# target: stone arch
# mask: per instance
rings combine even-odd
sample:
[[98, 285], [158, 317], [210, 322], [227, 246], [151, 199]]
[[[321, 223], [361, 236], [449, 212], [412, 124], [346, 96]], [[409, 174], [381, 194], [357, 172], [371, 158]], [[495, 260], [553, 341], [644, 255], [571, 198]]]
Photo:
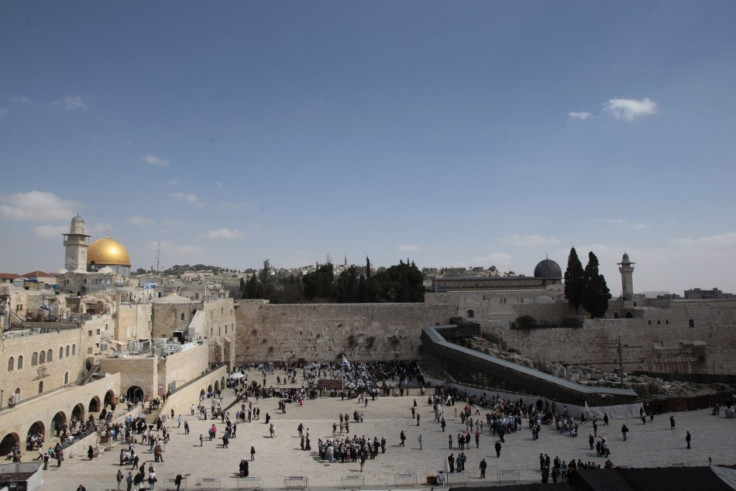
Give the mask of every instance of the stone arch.
[[76, 344], [72, 344], [72, 356], [76, 355]]
[[101, 410], [100, 405], [100, 401], [99, 397], [95, 396], [93, 397], [92, 397], [88, 405], [88, 412], [92, 413], [93, 412], [100, 412]]
[[113, 390], [109, 390], [105, 393], [104, 397], [104, 401], [103, 406], [107, 406], [110, 405], [112, 409], [115, 405], [115, 395]]
[[70, 347], [68, 344], [65, 348], [65, 357], [69, 357], [70, 355]]
[[140, 387], [136, 386], [132, 386], [127, 389], [126, 394], [126, 399], [135, 403], [143, 401], [144, 393]]
[[213, 388], [212, 384], [209, 384], [207, 388], [207, 393], [211, 393], [213, 392]]
[[64, 353], [64, 348], [62, 347], [60, 347], [58, 357], [60, 360], [63, 359]]
[[8, 365], [7, 369], [9, 372], [14, 370], [15, 366], [15, 361], [14, 357], [10, 356], [8, 360]]
[[222, 377], [220, 383], [220, 387], [223, 389], [227, 386], [225, 377]]
[[77, 403], [79, 404], [75, 405], [72, 411], [72, 420], [83, 423], [84, 421], [85, 412], [84, 405], [81, 403]]
[[58, 411], [54, 416], [51, 421], [51, 425], [50, 431], [58, 437], [64, 425], [67, 421], [66, 414], [62, 411]]
[[47, 357], [47, 362], [52, 362], [53, 357], [53, 353], [52, 349], [48, 349], [46, 359]]
[[9, 433], [3, 437], [3, 438], [0, 442], [0, 455], [9, 455], [15, 447], [19, 445], [19, 436], [15, 433]]
[[64, 385], [67, 385], [69, 382], [69, 372], [65, 372], [64, 377]]
[[215, 393], [216, 393], [220, 392], [220, 385], [219, 381], [216, 380], [214, 385], [214, 389]]
[[43, 391], [44, 386], [43, 381], [39, 381], [38, 388], [38, 392], [40, 395]]
[[23, 368], [23, 356], [21, 355], [18, 356], [17, 369], [19, 370]]
[[36, 366], [38, 363], [38, 353], [33, 351], [31, 361], [31, 366]]
[[46, 352], [42, 350], [39, 354], [39, 361], [38, 359], [39, 364], [45, 364], [46, 360]]
[[200, 392], [200, 398], [205, 397], [206, 395], [206, 393], [204, 389], [203, 388]]
[[26, 443], [26, 450], [34, 450], [31, 447], [31, 436], [35, 435], [39, 435], [45, 438], [45, 425], [40, 421], [35, 421], [30, 427], [27, 434]]

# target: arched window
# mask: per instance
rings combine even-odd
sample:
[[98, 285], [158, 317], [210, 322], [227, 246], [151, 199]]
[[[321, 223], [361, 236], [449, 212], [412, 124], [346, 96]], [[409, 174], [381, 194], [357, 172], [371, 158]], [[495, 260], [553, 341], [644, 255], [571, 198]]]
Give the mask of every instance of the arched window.
[[68, 384], [69, 377], [69, 373], [67, 371], [64, 376], [64, 385]]
[[38, 387], [38, 392], [39, 394], [43, 392], [43, 381], [40, 381]]
[[74, 343], [72, 346], [72, 355], [73, 357], [76, 353], [76, 346]]
[[46, 353], [45, 351], [41, 351], [39, 357], [39, 364], [44, 364], [46, 361]]
[[14, 370], [14, 368], [15, 362], [14, 357], [11, 356], [8, 361], [8, 370], [9, 372]]
[[35, 367], [38, 363], [38, 355], [35, 351], [32, 355], [31, 365]]
[[63, 359], [64, 351], [63, 347], [60, 347], [59, 350], [59, 359]]
[[18, 371], [19, 370], [23, 368], [23, 357], [21, 354], [18, 358], [17, 367]]
[[52, 357], [53, 353], [52, 349], [49, 349], [47, 352], [47, 362], [52, 362]]
[[70, 351], [69, 345], [67, 345], [65, 349], [65, 356], [68, 357], [69, 357]]

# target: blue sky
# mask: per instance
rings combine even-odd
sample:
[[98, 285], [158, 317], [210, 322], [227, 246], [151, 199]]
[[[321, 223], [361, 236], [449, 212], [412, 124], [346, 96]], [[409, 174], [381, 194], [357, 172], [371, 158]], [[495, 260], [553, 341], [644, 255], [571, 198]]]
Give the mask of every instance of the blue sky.
[[635, 262], [634, 285], [636, 292], [716, 287], [736, 292], [736, 221], [733, 214], [736, 143], [736, 3], [731, 1], [571, 2], [526, 1], [490, 2], [186, 2], [25, 2], [0, 0], [0, 222], [0, 271], [23, 273], [35, 269], [55, 271], [64, 265], [61, 235], [79, 211], [94, 239], [108, 233], [129, 248], [134, 268], [155, 265], [157, 243], [161, 243], [161, 265], [205, 263], [241, 269], [260, 266], [266, 257], [277, 267], [300, 266], [331, 258], [387, 266], [409, 257], [419, 266], [491, 266], [531, 275], [536, 263], [548, 255], [564, 268], [572, 245], [583, 258], [594, 250], [614, 296], [622, 290], [616, 264], [625, 250]]

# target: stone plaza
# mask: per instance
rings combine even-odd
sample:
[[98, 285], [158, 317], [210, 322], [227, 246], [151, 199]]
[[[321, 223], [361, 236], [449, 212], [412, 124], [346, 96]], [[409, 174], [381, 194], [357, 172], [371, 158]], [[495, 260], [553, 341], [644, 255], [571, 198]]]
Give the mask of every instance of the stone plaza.
[[[285, 414], [278, 410], [278, 398], [250, 400], [262, 410], [260, 420], [238, 424], [237, 436], [223, 449], [221, 437], [224, 426], [220, 421], [182, 414], [183, 420], [189, 423], [191, 433], [185, 436], [183, 425], [178, 429], [176, 417], [165, 422], [171, 430], [171, 440], [166, 446], [162, 462], [154, 463], [158, 478], [156, 489], [174, 489], [173, 480], [178, 473], [186, 478], [182, 489], [235, 488], [246, 483], [238, 480], [238, 465], [241, 459], [250, 457], [250, 446], [258, 451], [249, 466], [249, 475], [255, 479], [247, 486], [261, 485], [267, 489], [284, 489], [289, 476], [300, 476], [307, 479], [292, 481], [313, 488], [348, 488], [391, 489], [401, 484], [409, 488], [429, 488], [427, 478], [447, 469], [447, 456], [460, 454], [455, 437], [466, 428], [454, 414], [465, 406], [462, 402], [444, 408], [447, 430], [442, 431], [427, 400], [432, 388], [422, 396], [416, 388], [407, 395], [380, 397], [365, 404], [356, 399], [322, 398], [287, 404]], [[611, 420], [609, 426], [598, 425], [598, 435], [607, 438], [611, 452], [610, 460], [617, 466], [642, 467], [733, 465], [736, 445], [732, 435], [736, 419], [727, 419], [724, 414], [712, 415], [710, 410], [673, 413], [677, 428], [670, 429], [669, 414], [657, 415], [643, 425], [640, 419]], [[581, 424], [579, 437], [561, 434], [551, 425], [544, 425], [539, 439], [534, 441], [524, 419], [521, 431], [506, 435], [500, 457], [496, 457], [494, 446], [497, 440], [484, 425], [478, 449], [473, 441], [464, 451], [467, 458], [465, 474], [449, 475], [448, 484], [491, 485], [498, 483], [498, 476], [517, 475], [520, 482], [540, 482], [539, 453], [547, 453], [551, 459], [593, 461], [602, 466], [606, 461], [589, 448], [588, 435], [594, 431], [590, 422]], [[126, 477], [131, 465], [119, 467], [119, 452], [128, 445], [118, 442], [90, 462], [86, 454], [86, 441], [67, 449], [67, 458], [59, 469], [53, 460], [45, 472], [43, 490], [75, 490], [81, 483], [89, 490], [116, 489], [115, 475], [120, 468]], [[350, 434], [387, 440], [386, 453], [366, 461], [363, 472], [359, 463], [328, 463], [318, 457], [317, 441], [333, 437], [333, 424], [345, 413], [351, 415]], [[312, 451], [301, 451], [297, 428], [301, 422], [310, 436]], [[147, 469], [154, 457], [140, 441], [135, 447]], [[235, 401], [233, 390], [223, 391], [223, 408]], [[480, 479], [479, 463], [484, 457], [488, 464], [485, 481]], [[215, 440], [208, 440], [207, 430], [215, 422], [219, 433]], [[265, 418], [267, 412], [276, 430], [276, 438], [271, 438]], [[277, 371], [268, 375], [267, 386], [276, 386], [276, 377], [284, 374]], [[364, 412], [363, 423], [352, 423], [354, 411]], [[627, 441], [623, 441], [620, 429], [624, 422], [630, 429]], [[692, 449], [687, 450], [685, 440], [685, 431], [692, 433]], [[415, 400], [420, 418], [418, 427], [411, 410]], [[401, 430], [407, 435], [406, 446], [399, 447]], [[232, 419], [240, 404], [228, 409]], [[448, 448], [448, 435], [453, 435], [453, 449]], [[424, 440], [420, 451], [418, 440], [420, 434]], [[199, 434], [205, 435], [201, 448]], [[485, 415], [483, 408], [475, 419]], [[24, 461], [28, 461], [32, 454], [26, 453]], [[124, 480], [120, 489], [126, 489]]]

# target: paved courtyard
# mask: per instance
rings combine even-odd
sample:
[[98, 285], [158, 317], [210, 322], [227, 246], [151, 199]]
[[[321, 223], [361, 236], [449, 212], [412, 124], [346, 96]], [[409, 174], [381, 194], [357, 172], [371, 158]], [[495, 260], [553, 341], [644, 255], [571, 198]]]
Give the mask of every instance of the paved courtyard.
[[[260, 421], [239, 424], [236, 438], [231, 440], [228, 448], [223, 448], [221, 439], [208, 441], [207, 430], [214, 421], [183, 415], [191, 427], [189, 436], [170, 419], [171, 437], [164, 454], [165, 462], [154, 464], [158, 477], [157, 489], [174, 489], [166, 482], [180, 473], [187, 478], [187, 489], [203, 489], [197, 482], [203, 478], [218, 478], [223, 489], [237, 487], [238, 462], [248, 456], [252, 444], [258, 452], [249, 468], [250, 476], [260, 478], [267, 489], [284, 488], [284, 476], [307, 476], [310, 488], [338, 488], [346, 476], [363, 476], [366, 488], [394, 488], [395, 474], [416, 474], [419, 488], [426, 482], [426, 477], [444, 469], [449, 453], [459, 454], [455, 438], [464, 428], [452, 407], [445, 407], [446, 432], [435, 422], [432, 409], [416, 390], [410, 396], [377, 398], [366, 406], [355, 399], [342, 401], [338, 397], [304, 401], [304, 405], [288, 404], [285, 415], [278, 411], [276, 398], [257, 401], [262, 413]], [[670, 430], [669, 415], [660, 415], [643, 425], [639, 419], [612, 420], [609, 427], [599, 425], [597, 434], [606, 436], [609, 443], [612, 461], [616, 466], [657, 467], [678, 465], [699, 466], [708, 465], [710, 457], [713, 464], [736, 464], [736, 420], [710, 414], [709, 410], [674, 413], [677, 425], [675, 430]], [[484, 457], [488, 464], [486, 484], [495, 484], [498, 470], [518, 470], [522, 481], [540, 482], [539, 453], [546, 453], [553, 459], [605, 462], [588, 446], [588, 434], [593, 431], [590, 423], [582, 424], [578, 438], [560, 434], [550, 426], [543, 426], [539, 440], [533, 440], [525, 419], [522, 431], [506, 435], [500, 458], [496, 458], [493, 439], [485, 425], [478, 449], [472, 441], [470, 450], [466, 448], [468, 483], [480, 484], [479, 462]], [[72, 457], [65, 460], [61, 469], [52, 461], [44, 475], [44, 490], [75, 490], [81, 482], [89, 490], [115, 489], [121, 443], [90, 462], [86, 456], [86, 447], [72, 447]], [[363, 473], [359, 463], [327, 463], [318, 458], [317, 440], [332, 437], [332, 425], [341, 413], [351, 415], [350, 434], [387, 439], [386, 453], [366, 462]], [[301, 451], [297, 427], [302, 422], [310, 435], [312, 451]], [[147, 468], [154, 458], [147, 445], [137, 444], [136, 449]], [[276, 428], [276, 438], [271, 438], [264, 420], [268, 411]], [[365, 412], [363, 423], [351, 423], [354, 410]], [[419, 427], [410, 412], [415, 398], [418, 405]], [[623, 441], [620, 429], [624, 422], [629, 428], [628, 441]], [[685, 436], [686, 429], [692, 434], [692, 449], [686, 449]], [[407, 436], [406, 447], [400, 447], [399, 433], [403, 430]], [[225, 392], [225, 406], [234, 399], [230, 389]], [[454, 435], [453, 451], [448, 448], [448, 434]], [[218, 436], [222, 435], [223, 425], [217, 420]], [[419, 450], [418, 437], [422, 434], [424, 448]], [[204, 446], [200, 447], [199, 433], [205, 436]], [[275, 381], [278, 372], [269, 377], [268, 384]], [[234, 406], [229, 410], [232, 418], [236, 412]], [[123, 466], [125, 476], [131, 466]]]

